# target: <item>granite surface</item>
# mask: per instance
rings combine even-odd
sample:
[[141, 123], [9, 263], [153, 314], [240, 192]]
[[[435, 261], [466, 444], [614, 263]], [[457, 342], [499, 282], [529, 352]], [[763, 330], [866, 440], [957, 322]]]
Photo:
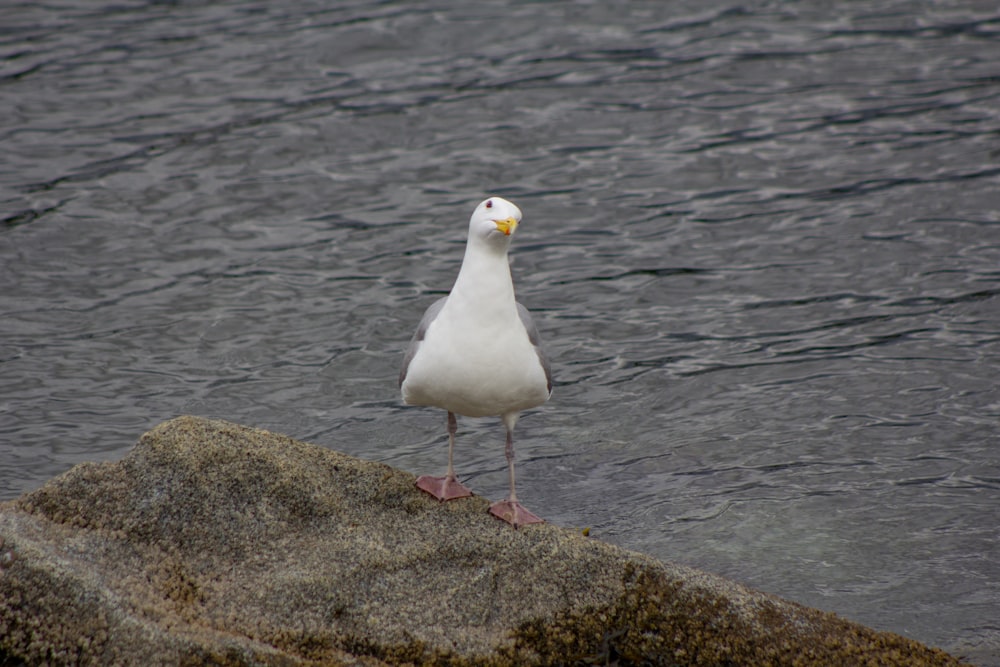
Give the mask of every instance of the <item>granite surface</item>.
[[415, 488], [413, 474], [272, 433], [221, 421], [182, 416], [153, 428], [121, 462], [79, 465], [39, 489], [0, 506], [0, 661], [55, 664], [138, 665], [625, 664], [676, 665], [774, 664], [779, 665], [958, 665], [958, 659], [895, 634], [879, 632], [834, 616], [749, 589], [710, 574], [648, 558], [548, 523], [515, 529], [487, 514], [488, 500], [476, 497], [441, 504]]

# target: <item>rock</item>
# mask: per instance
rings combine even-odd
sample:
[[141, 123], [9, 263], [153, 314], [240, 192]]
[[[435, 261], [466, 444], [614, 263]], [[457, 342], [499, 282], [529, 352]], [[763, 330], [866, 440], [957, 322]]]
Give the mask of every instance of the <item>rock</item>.
[[0, 651], [30, 664], [171, 665], [589, 664], [715, 665], [723, 664], [880, 665], [958, 665], [958, 659], [897, 635], [879, 632], [685, 567], [663, 563], [546, 523], [515, 530], [487, 514], [488, 501], [478, 497], [441, 504], [416, 489], [412, 474], [281, 436], [220, 421], [183, 417], [156, 426], [120, 463], [81, 464], [37, 490], [0, 506]]

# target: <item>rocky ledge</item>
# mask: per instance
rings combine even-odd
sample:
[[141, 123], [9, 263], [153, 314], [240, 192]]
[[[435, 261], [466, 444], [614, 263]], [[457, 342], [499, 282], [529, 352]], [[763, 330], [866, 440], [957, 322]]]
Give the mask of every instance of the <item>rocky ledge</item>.
[[120, 463], [81, 464], [37, 490], [0, 506], [0, 663], [126, 665], [355, 665], [410, 664], [477, 665], [618, 664], [681, 665], [959, 665], [960, 661], [936, 649], [752, 590], [697, 570], [661, 562], [546, 523], [515, 530], [487, 514], [488, 501], [479, 497], [442, 504], [415, 489], [412, 474], [275, 434], [220, 421], [183, 417], [156, 426]]

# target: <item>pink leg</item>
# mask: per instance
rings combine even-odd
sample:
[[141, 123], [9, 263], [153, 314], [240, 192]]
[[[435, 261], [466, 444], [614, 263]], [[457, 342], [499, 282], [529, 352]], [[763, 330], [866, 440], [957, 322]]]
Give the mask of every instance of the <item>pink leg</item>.
[[472, 492], [458, 481], [454, 471], [453, 460], [454, 443], [457, 430], [457, 419], [453, 413], [448, 412], [449, 451], [447, 472], [444, 477], [422, 476], [417, 479], [416, 486], [443, 502], [449, 500], [472, 496]]
[[525, 508], [517, 501], [515, 485], [514, 462], [514, 451], [512, 437], [512, 429], [509, 425], [507, 429], [505, 452], [508, 464], [510, 492], [506, 500], [493, 503], [488, 510], [491, 514], [511, 524], [516, 528], [522, 525], [545, 522], [545, 521]]

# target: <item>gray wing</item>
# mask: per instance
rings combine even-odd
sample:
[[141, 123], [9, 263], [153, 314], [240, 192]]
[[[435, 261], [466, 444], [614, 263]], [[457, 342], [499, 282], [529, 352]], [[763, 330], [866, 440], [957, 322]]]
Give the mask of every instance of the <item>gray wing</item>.
[[546, 376], [548, 390], [551, 395], [552, 388], [552, 377], [550, 363], [548, 357], [542, 348], [538, 330], [529, 311], [520, 302], [516, 303], [518, 313], [521, 321], [527, 332], [529, 340], [533, 345]]
[[405, 354], [399, 378], [399, 386], [401, 387], [406, 376], [408, 368], [425, 336], [428, 329], [443, 307], [448, 297], [446, 296], [440, 298], [428, 307], [418, 325]]

